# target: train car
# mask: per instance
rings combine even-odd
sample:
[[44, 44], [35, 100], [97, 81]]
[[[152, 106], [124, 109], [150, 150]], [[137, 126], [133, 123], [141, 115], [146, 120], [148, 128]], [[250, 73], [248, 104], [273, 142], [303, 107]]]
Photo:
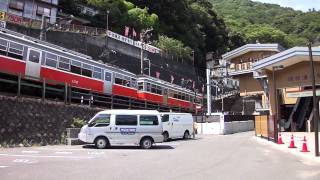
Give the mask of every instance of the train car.
[[0, 71], [18, 74], [20, 74], [26, 78], [37, 80], [45, 78], [46, 79], [69, 84], [71, 86], [89, 90], [95, 92], [137, 98], [136, 75], [125, 70], [95, 61], [91, 57], [46, 42], [7, 30], [0, 30]]
[[202, 103], [198, 94], [195, 102], [195, 95], [192, 91], [156, 78], [148, 76], [138, 76], [123, 69], [109, 65], [99, 61], [95, 61], [89, 56], [73, 51], [33, 38], [5, 29], [0, 29], [0, 71], [9, 73], [20, 74], [25, 78], [31, 79], [37, 81], [41, 81], [42, 79], [51, 80], [50, 82], [65, 83], [70, 86], [88, 90], [98, 93], [107, 94], [144, 100], [155, 103], [184, 108], [189, 109], [194, 109]]
[[[158, 103], [171, 106], [180, 107], [188, 109], [194, 109], [196, 105], [194, 102], [195, 94], [193, 91], [181, 87], [162, 80], [147, 76], [138, 76], [138, 97], [139, 99], [151, 101], [155, 103]], [[200, 100], [198, 95], [197, 98], [198, 105], [200, 105]]]

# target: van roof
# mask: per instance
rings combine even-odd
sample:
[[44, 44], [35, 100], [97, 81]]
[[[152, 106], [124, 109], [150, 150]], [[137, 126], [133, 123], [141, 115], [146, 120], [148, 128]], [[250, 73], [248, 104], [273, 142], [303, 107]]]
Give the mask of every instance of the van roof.
[[107, 114], [117, 114], [134, 115], [139, 114], [156, 115], [160, 113], [156, 110], [136, 110], [120, 109], [114, 109], [112, 110], [107, 110], [99, 112], [100, 115], [100, 113]]
[[162, 115], [166, 114], [171, 115], [169, 114], [180, 115], [191, 115], [191, 113], [182, 113], [168, 112], [163, 112], [159, 113]]

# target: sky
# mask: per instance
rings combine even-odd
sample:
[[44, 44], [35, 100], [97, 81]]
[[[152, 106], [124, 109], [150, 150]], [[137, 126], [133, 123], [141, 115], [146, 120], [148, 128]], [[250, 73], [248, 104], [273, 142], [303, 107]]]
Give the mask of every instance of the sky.
[[320, 0], [254, 0], [252, 1], [257, 1], [266, 3], [279, 4], [281, 6], [286, 7], [290, 7], [296, 10], [308, 11], [310, 9], [315, 8], [316, 10], [320, 10]]

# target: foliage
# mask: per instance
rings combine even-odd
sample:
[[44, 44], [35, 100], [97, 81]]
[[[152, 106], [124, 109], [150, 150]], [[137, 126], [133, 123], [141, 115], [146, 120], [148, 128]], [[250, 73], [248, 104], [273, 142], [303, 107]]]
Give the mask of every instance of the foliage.
[[166, 53], [177, 56], [181, 57], [185, 57], [189, 58], [192, 52], [192, 49], [189, 47], [184, 46], [184, 44], [180, 41], [173, 38], [170, 38], [166, 36], [164, 36], [160, 35], [158, 41], [154, 42], [154, 45], [160, 48], [166, 52]]
[[[268, 42], [279, 43], [285, 47], [305, 45], [306, 39], [314, 39], [320, 36], [320, 11], [311, 10], [307, 12], [296, 11], [290, 8], [283, 8], [278, 5], [255, 2], [248, 0], [210, 0], [218, 14], [222, 16], [231, 32], [230, 31], [229, 38], [236, 34], [240, 35], [239, 37], [245, 42], [253, 42], [257, 40], [261, 42]], [[237, 38], [233, 40], [240, 41]]]
[[73, 118], [73, 121], [71, 125], [69, 126], [72, 128], [79, 128], [83, 127], [86, 123], [86, 121], [82, 119], [77, 118]]

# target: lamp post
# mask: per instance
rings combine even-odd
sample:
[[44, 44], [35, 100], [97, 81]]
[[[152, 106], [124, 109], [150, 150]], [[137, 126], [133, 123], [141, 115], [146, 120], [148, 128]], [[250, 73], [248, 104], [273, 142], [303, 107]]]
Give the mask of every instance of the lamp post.
[[106, 49], [108, 49], [108, 38], [109, 24], [109, 15], [110, 11], [108, 9], [107, 11], [107, 26], [106, 39], [105, 46], [106, 44]]
[[311, 42], [309, 42], [308, 45], [309, 54], [310, 64], [311, 71], [310, 71], [312, 83], [313, 99], [313, 118], [314, 124], [315, 142], [315, 156], [319, 156], [319, 139], [318, 130], [319, 112], [319, 107], [316, 95], [315, 75], [314, 65], [312, 51]]
[[145, 38], [146, 35], [154, 29], [150, 28], [149, 29], [143, 30], [142, 30], [140, 34], [141, 48], [140, 52], [141, 68], [141, 75], [145, 74], [144, 73], [144, 70], [143, 65], [144, 59], [143, 55], [144, 51], [143, 49], [145, 44], [144, 42]]
[[150, 77], [151, 71], [151, 64], [150, 59], [146, 58], [144, 58], [144, 61], [147, 61], [149, 66], [147, 67], [149, 68], [146, 68], [143, 70], [148, 69], [148, 74]]
[[279, 129], [277, 128], [279, 128], [278, 123], [279, 125], [278, 120], [278, 103], [277, 92], [275, 76], [275, 71], [278, 70], [283, 69], [283, 66], [281, 65], [279, 66], [273, 66], [272, 69], [272, 76], [273, 84], [274, 96], [275, 104], [274, 121], [274, 142], [277, 142]]

